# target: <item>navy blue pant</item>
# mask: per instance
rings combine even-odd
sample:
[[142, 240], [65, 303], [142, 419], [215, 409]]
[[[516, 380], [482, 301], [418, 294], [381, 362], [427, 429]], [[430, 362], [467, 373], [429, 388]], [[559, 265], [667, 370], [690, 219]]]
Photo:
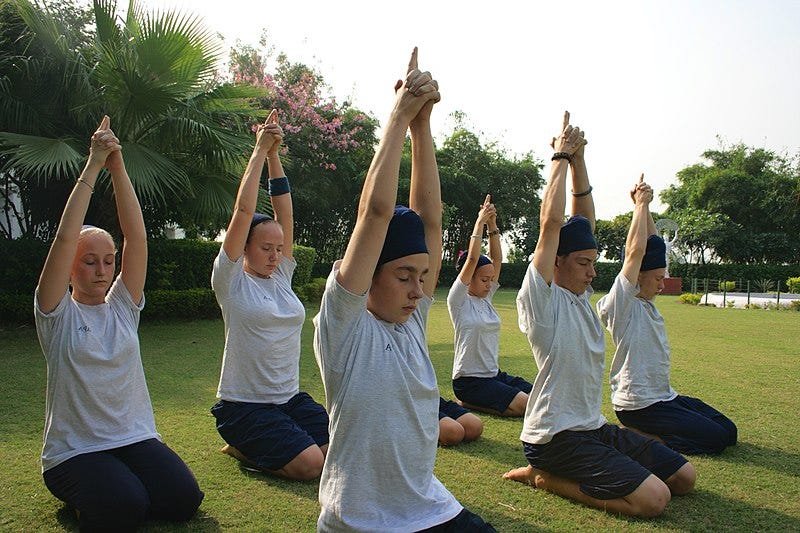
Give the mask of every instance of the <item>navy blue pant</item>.
[[204, 496], [193, 474], [176, 453], [155, 438], [109, 450], [78, 455], [44, 472], [43, 476], [46, 485], [52, 494], [78, 511], [81, 531], [133, 531], [148, 519], [187, 521], [193, 517]]
[[417, 533], [496, 533], [496, 529], [490, 524], [483, 521], [481, 517], [463, 508], [459, 514], [454, 518], [442, 524], [423, 530]]
[[698, 399], [680, 395], [671, 401], [659, 402], [642, 409], [630, 411], [616, 411], [617, 418], [624, 425], [660, 437], [670, 448], [684, 454], [719, 454], [728, 446], [737, 444], [737, 427], [733, 422], [717, 410]]

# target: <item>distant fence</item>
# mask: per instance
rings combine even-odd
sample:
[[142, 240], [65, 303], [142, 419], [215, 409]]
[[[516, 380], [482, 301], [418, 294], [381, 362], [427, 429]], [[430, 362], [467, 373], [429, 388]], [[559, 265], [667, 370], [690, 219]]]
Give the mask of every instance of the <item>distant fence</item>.
[[[782, 296], [786, 305], [791, 304], [795, 301], [800, 300], [796, 284], [790, 288], [784, 280], [777, 279], [773, 280], [766, 279], [756, 280], [729, 280], [702, 278], [690, 278], [689, 283], [689, 292], [703, 295], [700, 302], [708, 304], [712, 301], [709, 295], [714, 294], [716, 302], [720, 302], [723, 307], [731, 307], [738, 306], [737, 302], [745, 308], [767, 306], [779, 308], [783, 305], [781, 301]], [[719, 297], [721, 293], [721, 301]]]

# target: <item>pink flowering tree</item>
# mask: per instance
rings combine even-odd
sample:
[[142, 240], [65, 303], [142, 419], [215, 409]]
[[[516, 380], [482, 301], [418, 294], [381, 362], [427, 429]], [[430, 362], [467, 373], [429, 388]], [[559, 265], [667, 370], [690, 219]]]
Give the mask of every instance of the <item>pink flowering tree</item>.
[[[230, 67], [234, 82], [262, 87], [267, 94], [258, 102], [264, 116], [273, 108], [278, 110], [280, 123], [285, 132], [283, 162], [292, 187], [296, 226], [295, 234], [298, 243], [316, 248], [319, 261], [330, 261], [339, 257], [343, 251], [354, 223], [359, 192], [374, 149], [376, 124], [375, 119], [352, 107], [348, 102], [340, 103], [327, 94], [328, 89], [322, 77], [312, 69], [302, 64], [292, 63], [282, 54], [272, 62], [269, 55], [247, 46], [236, 46], [232, 52]], [[254, 117], [254, 121], [264, 117]]]

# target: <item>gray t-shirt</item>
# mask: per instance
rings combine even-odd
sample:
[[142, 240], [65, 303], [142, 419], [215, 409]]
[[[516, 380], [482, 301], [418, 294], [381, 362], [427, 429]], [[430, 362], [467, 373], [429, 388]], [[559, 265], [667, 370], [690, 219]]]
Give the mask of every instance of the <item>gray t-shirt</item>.
[[222, 246], [213, 266], [211, 284], [223, 314], [225, 333], [225, 344], [217, 398], [229, 401], [256, 403], [284, 404], [299, 392], [299, 362], [301, 350], [301, 333], [306, 310], [291, 288], [291, 282], [296, 262], [283, 256], [270, 278], [260, 278], [246, 273], [243, 268], [243, 255], [236, 262], [230, 261]]
[[428, 354], [425, 330], [432, 299], [423, 296], [406, 324], [395, 324], [381, 321], [366, 309], [367, 295], [356, 295], [339, 286], [334, 268], [328, 279], [319, 314], [315, 316], [314, 350], [323, 380], [330, 419], [330, 442], [320, 482], [319, 497], [322, 510], [318, 521], [318, 531], [408, 532], [429, 528], [454, 518], [463, 508], [433, 474], [437, 449], [439, 393], [435, 373]]
[[501, 325], [500, 317], [490, 301], [500, 286], [497, 282], [493, 282], [487, 296], [483, 298], [468, 294], [469, 287], [457, 277], [452, 285], [447, 298], [448, 311], [455, 331], [454, 339], [455, 353], [452, 375], [453, 380], [463, 376], [467, 377], [490, 378], [496, 376], [499, 370], [499, 336]]
[[534, 444], [546, 444], [556, 434], [564, 430], [585, 431], [597, 429], [607, 422], [601, 412], [603, 379], [605, 356], [605, 339], [602, 326], [589, 301], [593, 290], [589, 287], [580, 297], [554, 283], [549, 286], [531, 262], [516, 300], [520, 329], [528, 338], [538, 370], [527, 404], [521, 436], [523, 442]]
[[34, 300], [35, 319], [38, 338], [47, 363], [47, 381], [42, 471], [46, 471], [77, 455], [122, 447], [153, 438], [159, 439], [141, 360], [137, 329], [141, 310], [144, 306], [144, 297], [137, 307], [119, 275], [106, 296], [104, 304], [86, 305], [75, 301], [67, 291], [52, 313], [43, 313], [39, 306], [37, 288]]
[[609, 293], [599, 300], [596, 307], [601, 320], [611, 334], [616, 348], [610, 371], [611, 400], [615, 410], [635, 410], [642, 409], [660, 401], [670, 401], [678, 395], [670, 385], [670, 350], [663, 317], [652, 301], [636, 297], [640, 289], [620, 273], [616, 278]]

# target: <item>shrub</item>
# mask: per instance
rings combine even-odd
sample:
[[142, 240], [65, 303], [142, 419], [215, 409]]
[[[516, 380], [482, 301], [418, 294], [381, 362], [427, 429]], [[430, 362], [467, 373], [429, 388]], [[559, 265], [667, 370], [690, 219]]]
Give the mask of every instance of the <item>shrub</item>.
[[775, 285], [774, 280], [770, 279], [760, 279], [754, 281], [754, 285], [757, 292], [764, 293], [768, 293], [774, 289]]
[[15, 325], [30, 324], [34, 324], [33, 300], [33, 291], [29, 293], [4, 293], [0, 292], [0, 324], [10, 324]]
[[735, 307], [735, 300], [731, 299], [726, 301], [726, 307], [731, 309]]
[[734, 290], [736, 286], [736, 282], [734, 281], [724, 281], [720, 280], [719, 282], [718, 289], [720, 291], [729, 292]]
[[145, 293], [145, 306], [141, 316], [142, 320], [185, 319], [189, 320], [202, 319], [214, 319], [221, 318], [221, 313], [212, 289], [207, 288], [195, 288], [183, 290], [153, 290]]
[[298, 245], [293, 245], [293, 256], [297, 264], [293, 277], [292, 283], [294, 290], [308, 283], [312, 280], [312, 271], [316, 257], [316, 251], [314, 248]]
[[747, 309], [762, 309], [762, 306], [756, 303], [749, 303], [751, 304], [746, 304], [745, 307]]
[[791, 301], [788, 307], [791, 310], [796, 311], [800, 311], [800, 299], [796, 299]]
[[795, 294], [800, 294], [800, 277], [791, 277], [787, 279], [786, 284], [789, 292]]
[[684, 304], [693, 305], [697, 305], [701, 302], [702, 295], [697, 293], [682, 293], [679, 297], [680, 302]]
[[326, 278], [317, 277], [311, 281], [297, 288], [295, 292], [304, 303], [318, 303], [321, 301], [325, 288], [326, 282]]

